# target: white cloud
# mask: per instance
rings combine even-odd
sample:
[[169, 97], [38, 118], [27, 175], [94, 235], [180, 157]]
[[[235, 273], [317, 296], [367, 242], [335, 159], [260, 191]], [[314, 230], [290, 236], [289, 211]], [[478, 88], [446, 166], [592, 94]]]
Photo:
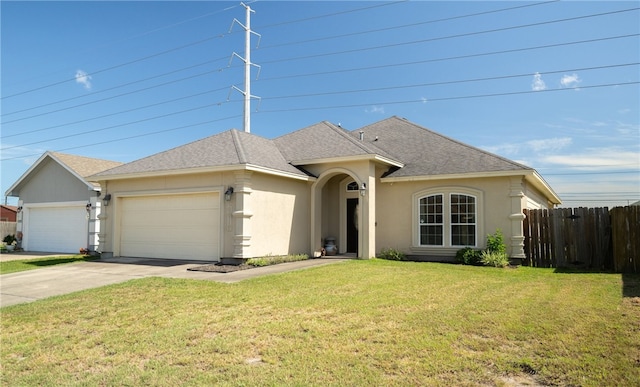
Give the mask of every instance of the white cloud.
[[375, 113], [384, 114], [385, 112], [384, 107], [380, 106], [373, 106], [370, 108], [365, 110], [366, 113]]
[[576, 73], [569, 75], [565, 75], [561, 78], [560, 83], [562, 87], [571, 88], [575, 88], [577, 89], [578, 84], [582, 82], [582, 81]]
[[607, 147], [605, 148], [587, 148], [584, 153], [575, 154], [554, 155], [543, 157], [542, 161], [549, 163], [570, 167], [579, 167], [587, 169], [601, 169], [605, 167], [620, 169], [638, 169], [640, 166], [640, 152], [626, 150], [619, 147]]
[[85, 89], [90, 90], [92, 86], [91, 81], [92, 77], [82, 70], [77, 70], [75, 77], [76, 82], [83, 85]]
[[546, 85], [544, 81], [543, 82], [542, 77], [540, 73], [536, 72], [533, 77], [532, 88], [533, 91], [541, 91], [546, 89]]
[[538, 140], [531, 140], [526, 143], [530, 149], [536, 152], [551, 151], [557, 151], [568, 146], [572, 144], [572, 138], [568, 137], [564, 137], [562, 138], [553, 138]]
[[572, 138], [568, 137], [564, 137], [560, 138], [552, 138], [526, 141], [521, 143], [506, 143], [494, 146], [484, 147], [485, 150], [495, 153], [506, 155], [518, 155], [522, 151], [526, 152], [530, 157], [530, 152], [543, 153], [556, 152], [572, 144]]

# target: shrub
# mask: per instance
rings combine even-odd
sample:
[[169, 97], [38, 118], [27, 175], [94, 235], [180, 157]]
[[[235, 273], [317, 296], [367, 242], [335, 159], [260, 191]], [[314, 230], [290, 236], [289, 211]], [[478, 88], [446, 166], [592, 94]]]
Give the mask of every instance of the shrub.
[[267, 256], [263, 257], [251, 258], [247, 260], [246, 264], [252, 266], [267, 266], [282, 263], [299, 261], [309, 259], [308, 255], [304, 254], [296, 254], [298, 255], [275, 256]]
[[389, 260], [391, 260], [402, 261], [406, 259], [406, 255], [403, 253], [399, 251], [392, 248], [385, 248], [387, 249], [382, 249], [380, 253], [378, 258]]
[[497, 229], [495, 233], [487, 235], [487, 251], [491, 252], [504, 253], [506, 254], [506, 246], [504, 242], [504, 237], [501, 230]]
[[14, 234], [10, 234], [6, 236], [5, 236], [3, 240], [4, 243], [8, 245], [15, 244], [13, 243], [18, 241], [17, 240]]
[[509, 265], [509, 260], [507, 254], [503, 252], [499, 252], [486, 250], [481, 253], [481, 263], [487, 266], [501, 267], [505, 267]]
[[481, 251], [472, 249], [471, 247], [465, 247], [465, 248], [458, 250], [456, 254], [456, 260], [461, 263], [467, 265], [477, 265], [481, 263]]

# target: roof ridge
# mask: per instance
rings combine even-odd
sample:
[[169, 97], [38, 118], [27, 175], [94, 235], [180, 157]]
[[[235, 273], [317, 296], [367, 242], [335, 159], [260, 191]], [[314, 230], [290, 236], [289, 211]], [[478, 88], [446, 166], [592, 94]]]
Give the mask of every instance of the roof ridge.
[[241, 164], [246, 164], [247, 162], [246, 154], [243, 146], [242, 141], [240, 138], [240, 134], [239, 130], [235, 129], [231, 129], [230, 132], [231, 133], [233, 142], [236, 150], [236, 154], [238, 155], [240, 165]]
[[367, 144], [362, 141], [358, 140], [351, 135], [351, 131], [335, 125], [327, 121], [321, 121], [338, 133], [353, 144], [365, 151], [372, 154], [379, 154], [379, 152], [374, 149], [370, 148]]

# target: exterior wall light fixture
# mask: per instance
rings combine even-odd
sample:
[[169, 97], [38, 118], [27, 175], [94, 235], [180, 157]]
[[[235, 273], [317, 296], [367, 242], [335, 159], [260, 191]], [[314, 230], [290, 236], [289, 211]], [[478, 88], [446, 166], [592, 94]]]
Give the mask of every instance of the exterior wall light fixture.
[[360, 194], [361, 196], [365, 196], [366, 194], [366, 183], [362, 183], [360, 187]]
[[230, 201], [231, 199], [231, 197], [234, 191], [233, 187], [230, 186], [225, 192], [224, 194], [225, 198], [225, 201]]
[[92, 204], [91, 203], [87, 203], [86, 206], [86, 211], [89, 213], [90, 212], [92, 208]]
[[102, 201], [104, 206], [108, 206], [111, 199], [111, 194], [106, 194], [103, 199]]
[[22, 211], [23, 207], [22, 206], [18, 206], [16, 211], [18, 212], [16, 213], [20, 213]]

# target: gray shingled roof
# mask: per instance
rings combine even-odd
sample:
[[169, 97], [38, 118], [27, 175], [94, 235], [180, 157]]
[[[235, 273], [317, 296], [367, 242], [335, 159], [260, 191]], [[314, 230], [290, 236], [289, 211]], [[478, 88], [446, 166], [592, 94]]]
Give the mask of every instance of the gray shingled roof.
[[250, 164], [295, 174], [303, 175], [299, 170], [287, 163], [272, 141], [258, 136], [232, 129], [197, 141], [143, 158], [95, 175], [97, 177], [104, 177], [125, 174], [132, 174], [180, 170], [221, 166], [229, 166]]
[[374, 144], [405, 164], [405, 166], [390, 174], [389, 177], [399, 177], [456, 174], [502, 171], [533, 170], [531, 168], [507, 159], [460, 142], [419, 126], [404, 119], [394, 116], [351, 132], [352, 137], [359, 138], [359, 131], [364, 131], [364, 142]]
[[[397, 117], [392, 117], [350, 132], [325, 121], [282, 136], [272, 140], [233, 129], [95, 174], [95, 178], [120, 175], [185, 170], [193, 168], [253, 165], [302, 176], [306, 175], [292, 165], [301, 165], [306, 161], [355, 156], [378, 155], [405, 165], [388, 176], [397, 177], [455, 174], [500, 171], [531, 170], [531, 168], [457, 141]], [[359, 131], [364, 131], [364, 141], [359, 139]]]
[[55, 152], [51, 152], [51, 154], [83, 178], [90, 176], [96, 173], [104, 171], [108, 169], [122, 165], [124, 163], [114, 161], [92, 158]]
[[305, 160], [312, 160], [345, 157], [363, 155], [378, 155], [393, 159], [388, 153], [372, 144], [360, 141], [352, 136], [349, 131], [325, 121], [319, 123], [280, 137], [273, 140], [288, 161], [296, 165]]

